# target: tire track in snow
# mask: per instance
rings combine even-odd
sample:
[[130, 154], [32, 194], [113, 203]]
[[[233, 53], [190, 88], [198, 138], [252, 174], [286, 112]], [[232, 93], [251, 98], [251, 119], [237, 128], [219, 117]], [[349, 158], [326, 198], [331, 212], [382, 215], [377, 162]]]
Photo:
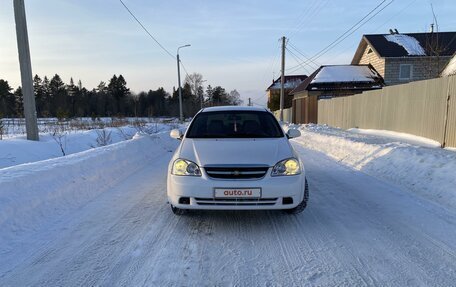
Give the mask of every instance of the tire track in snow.
[[[410, 282], [411, 286], [418, 284], [415, 278], [419, 278], [424, 285], [435, 284], [445, 286], [447, 274], [437, 272], [427, 258], [433, 258], [435, 250], [421, 240], [427, 236], [425, 232], [417, 230], [413, 231], [414, 225], [406, 221], [404, 212], [397, 214], [394, 209], [401, 201], [395, 202], [387, 201], [383, 203], [379, 195], [377, 203], [372, 204], [372, 198], [364, 202], [365, 193], [369, 194], [369, 189], [377, 190], [387, 198], [392, 195], [396, 196], [396, 191], [389, 187], [382, 187], [382, 183], [372, 178], [372, 182], [364, 187], [367, 182], [363, 182], [361, 185], [339, 180], [348, 177], [332, 176], [338, 169], [345, 173], [353, 173], [362, 179], [370, 177], [341, 166], [336, 166], [322, 157], [318, 157], [318, 168], [314, 166], [313, 172], [324, 169], [333, 171], [326, 174], [326, 178], [313, 178], [327, 191], [338, 187], [345, 195], [337, 200], [338, 196], [325, 192], [322, 196], [334, 206], [339, 205], [337, 201], [343, 202], [344, 209], [353, 210], [360, 210], [360, 207], [365, 210], [364, 217], [360, 219], [376, 233], [375, 238], [379, 243], [389, 242], [382, 250], [375, 250], [375, 244], [371, 245], [372, 249], [369, 253], [377, 252], [382, 256], [401, 264], [389, 269], [396, 278], [404, 277], [404, 270], [413, 278]], [[368, 265], [363, 258], [358, 256], [359, 264], [363, 266], [375, 265], [377, 263], [367, 260]], [[440, 256], [446, 266], [452, 266], [451, 259]], [[300, 151], [312, 157], [313, 152], [308, 152], [304, 149]], [[422, 211], [413, 213], [419, 216], [424, 216]], [[350, 249], [356, 251], [358, 246], [350, 246]], [[317, 164], [315, 160], [310, 160], [311, 165]], [[422, 209], [418, 203], [415, 208]], [[348, 240], [346, 244], [353, 245]], [[337, 230], [343, 228], [336, 226]], [[347, 201], [345, 196], [350, 196]], [[439, 212], [445, 212], [440, 209]]]

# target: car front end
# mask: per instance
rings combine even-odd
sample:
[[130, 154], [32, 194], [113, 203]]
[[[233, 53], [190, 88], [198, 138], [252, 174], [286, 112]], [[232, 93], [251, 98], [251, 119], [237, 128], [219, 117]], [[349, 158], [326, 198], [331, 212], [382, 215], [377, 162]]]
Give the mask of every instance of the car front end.
[[302, 161], [293, 149], [288, 139], [292, 137], [293, 133], [285, 133], [270, 112], [265, 110], [233, 108], [212, 108], [207, 111], [197, 114], [184, 135], [177, 130], [171, 131], [171, 136], [182, 141], [171, 160], [168, 169], [167, 188], [168, 200], [174, 212], [191, 209], [214, 210], [270, 210], [275, 209], [290, 210], [303, 209], [307, 201], [308, 193], [304, 165]]

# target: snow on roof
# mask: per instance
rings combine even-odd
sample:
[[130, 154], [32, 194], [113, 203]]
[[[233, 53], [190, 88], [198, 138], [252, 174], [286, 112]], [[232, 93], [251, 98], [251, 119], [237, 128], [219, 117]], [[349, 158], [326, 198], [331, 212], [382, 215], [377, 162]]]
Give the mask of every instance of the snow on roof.
[[336, 83], [351, 82], [375, 82], [379, 75], [373, 70], [367, 66], [343, 65], [338, 66], [323, 66], [316, 76], [311, 82], [311, 84], [317, 83], [338, 82]]
[[395, 43], [405, 49], [409, 55], [416, 56], [424, 56], [426, 55], [425, 51], [417, 39], [411, 36], [403, 34], [389, 34], [391, 35], [387, 35], [383, 36], [385, 37], [387, 41]]
[[[284, 88], [287, 89], [292, 89], [298, 86], [302, 81], [303, 80], [295, 79], [294, 80], [290, 80], [285, 82], [284, 84]], [[281, 85], [281, 83], [279, 80], [272, 85], [271, 84], [270, 89], [280, 89]]]
[[443, 71], [442, 70], [441, 76], [448, 76], [455, 75], [456, 73], [456, 54], [450, 61]]
[[265, 111], [267, 110], [263, 107], [243, 106], [214, 106], [216, 107], [212, 107], [204, 108], [202, 112], [208, 112], [227, 111]]

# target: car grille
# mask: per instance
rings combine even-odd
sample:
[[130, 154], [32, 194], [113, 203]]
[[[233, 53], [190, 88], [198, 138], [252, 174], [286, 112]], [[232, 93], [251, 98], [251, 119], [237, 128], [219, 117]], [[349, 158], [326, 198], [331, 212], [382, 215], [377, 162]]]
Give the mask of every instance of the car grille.
[[277, 198], [259, 198], [255, 199], [243, 198], [237, 198], [239, 199], [233, 198], [225, 199], [215, 198], [217, 199], [211, 198], [195, 198], [196, 203], [199, 205], [214, 205], [231, 206], [236, 205], [241, 206], [239, 205], [245, 206], [272, 205], [276, 204]]
[[219, 179], [257, 179], [261, 178], [265, 176], [269, 168], [268, 166], [205, 166], [204, 169], [209, 177]]

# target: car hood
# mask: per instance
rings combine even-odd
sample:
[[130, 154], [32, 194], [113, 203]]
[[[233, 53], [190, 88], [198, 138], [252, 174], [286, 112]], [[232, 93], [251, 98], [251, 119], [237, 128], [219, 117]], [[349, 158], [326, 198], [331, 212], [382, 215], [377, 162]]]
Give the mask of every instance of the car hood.
[[179, 152], [178, 157], [193, 161], [200, 166], [213, 165], [231, 164], [235, 165], [240, 164], [264, 164], [269, 166], [273, 166], [279, 161], [293, 156], [293, 152], [288, 140], [284, 138], [270, 139], [194, 139], [186, 138], [182, 143]]

